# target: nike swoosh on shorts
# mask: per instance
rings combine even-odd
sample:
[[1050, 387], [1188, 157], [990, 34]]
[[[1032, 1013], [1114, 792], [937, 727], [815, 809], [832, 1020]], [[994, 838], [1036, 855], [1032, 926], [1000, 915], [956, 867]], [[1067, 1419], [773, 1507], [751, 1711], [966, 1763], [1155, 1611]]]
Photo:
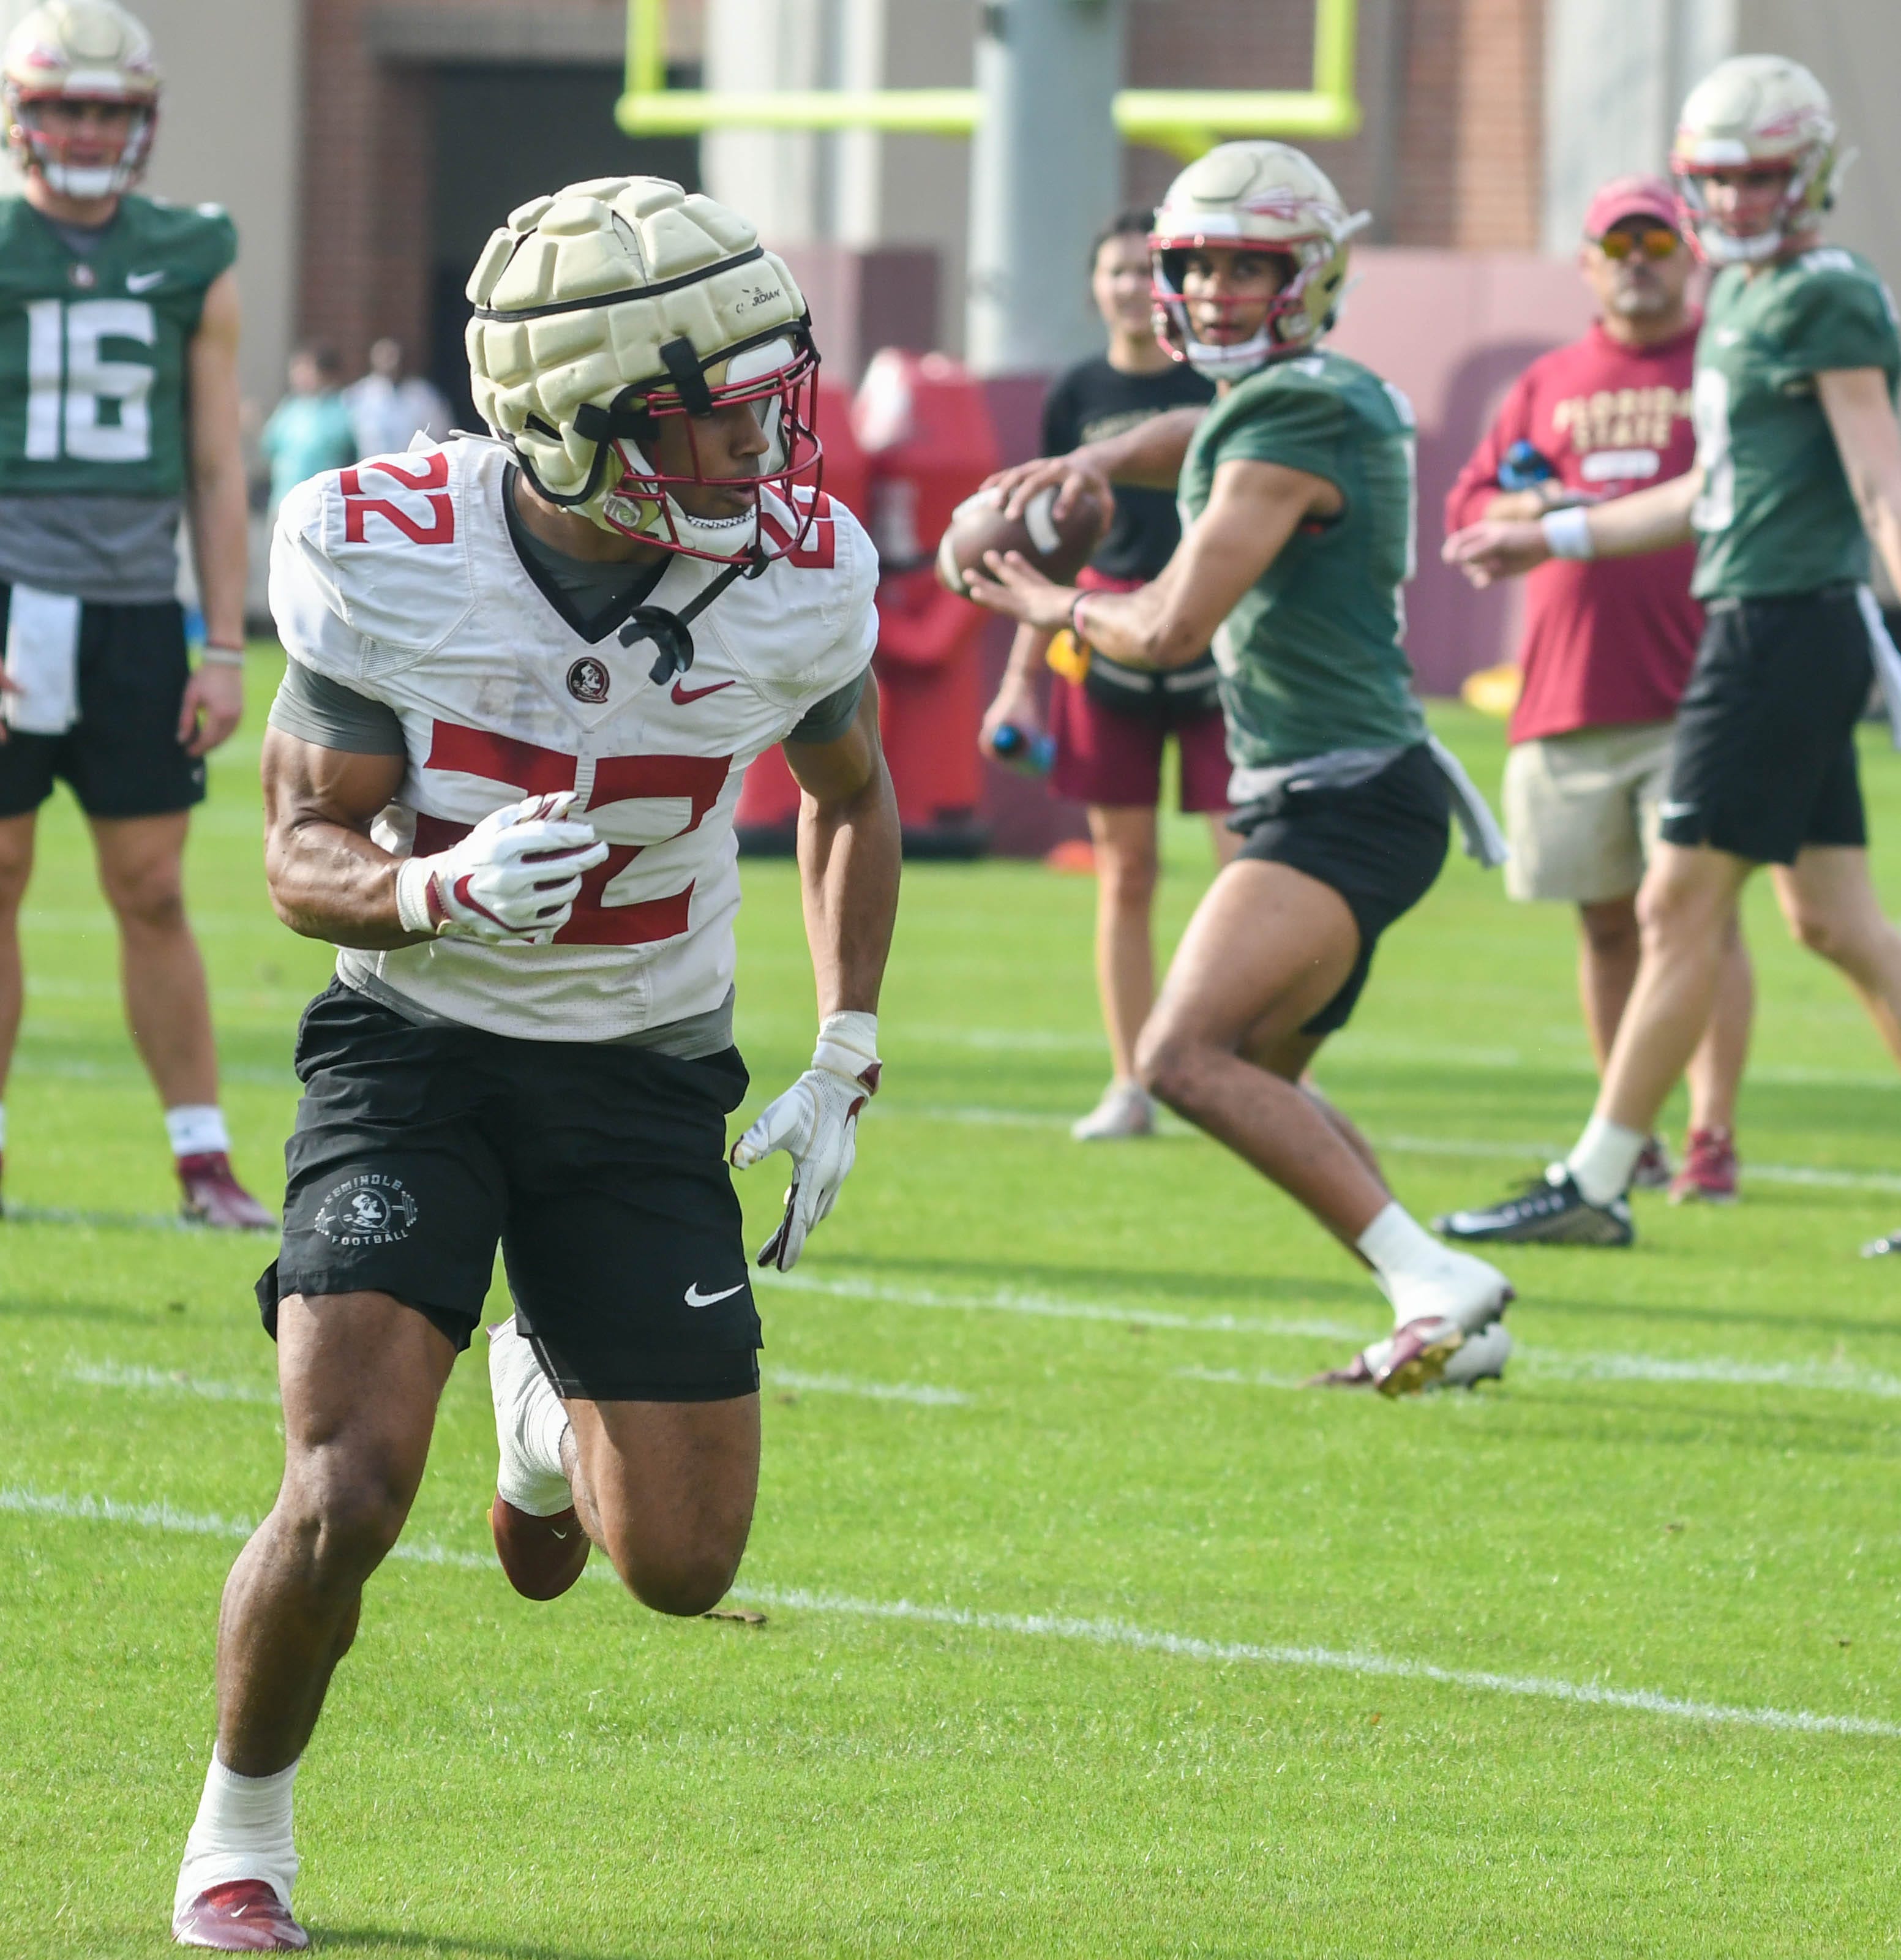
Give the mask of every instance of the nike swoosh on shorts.
[[696, 1309], [714, 1303], [738, 1293], [745, 1286], [743, 1280], [719, 1293], [701, 1293], [697, 1281], [691, 1284], [683, 1297], [686, 1304]]

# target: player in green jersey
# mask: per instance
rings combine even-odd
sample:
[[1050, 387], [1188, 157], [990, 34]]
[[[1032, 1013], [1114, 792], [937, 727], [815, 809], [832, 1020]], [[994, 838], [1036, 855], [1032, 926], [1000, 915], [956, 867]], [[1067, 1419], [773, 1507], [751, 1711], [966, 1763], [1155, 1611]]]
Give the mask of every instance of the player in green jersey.
[[1865, 259], [1819, 242], [1836, 172], [1836, 129], [1827, 96], [1807, 69], [1777, 56], [1726, 61], [1690, 94], [1681, 116], [1672, 162], [1693, 237], [1717, 270], [1697, 350], [1693, 397], [1699, 445], [1696, 467], [1671, 483], [1531, 523], [1480, 523], [1448, 539], [1445, 555], [1481, 585], [1555, 556], [1626, 555], [1700, 539], [1693, 592], [1705, 602], [1708, 624], [1676, 726], [1660, 843], [1639, 896], [1643, 941], [1639, 975], [1605, 1071], [1598, 1105], [1572, 1153], [1519, 1197], [1438, 1222], [1455, 1239], [1627, 1245], [1633, 1233], [1626, 1194], [1637, 1156], [1709, 1018], [1728, 921], [1744, 882], [1766, 863], [1791, 931], [1842, 970], [1896, 1058], [1901, 1060], [1901, 935], [1882, 914], [1872, 888], [1852, 734], [1879, 662], [1901, 732], [1901, 669], [1867, 585], [1871, 534], [1901, 584], [1901, 434], [1893, 405], [1901, 361], [1894, 301]]
[[1414, 419], [1403, 396], [1356, 363], [1321, 348], [1346, 274], [1347, 240], [1358, 226], [1325, 177], [1298, 151], [1253, 141], [1217, 148], [1178, 177], [1158, 213], [1152, 247], [1163, 342], [1218, 383], [1215, 406], [1156, 418], [1120, 436], [1000, 479], [1018, 503], [1051, 480], [1106, 494], [1108, 479], [1179, 488], [1185, 527], [1179, 549], [1152, 585], [1121, 597], [1054, 586], [1016, 555], [990, 558], [993, 580], [971, 579], [971, 596], [1039, 628], [1070, 625], [1079, 639], [1126, 665], [1182, 666], [1213, 640], [1228, 727], [1235, 827], [1246, 839], [1195, 912], [1136, 1052], [1143, 1085], [1295, 1198], [1371, 1268], [1394, 1308], [1395, 1332], [1328, 1379], [1399, 1393], [1499, 1370], [1508, 1344], [1500, 1318], [1512, 1290], [1495, 1268], [1442, 1246], [1395, 1201], [1364, 1138], [1304, 1081], [1311, 1060], [1356, 1004], [1380, 934], [1422, 898], [1440, 871], [1448, 836], [1448, 772], [1475, 826], [1483, 810], [1461, 772], [1429, 740], [1403, 649], [1401, 587], [1413, 568]]
[[[236, 237], [221, 208], [181, 208], [133, 194], [154, 126], [160, 76], [146, 30], [111, 0], [51, 0], [25, 15], [6, 44], [2, 80], [6, 142], [24, 180], [23, 195], [0, 202], [0, 616], [6, 639], [0, 729], [0, 1094], [23, 1010], [17, 918], [32, 868], [37, 810], [62, 777], [89, 819], [103, 889], [117, 918], [128, 1020], [163, 1103], [188, 1217], [219, 1227], [266, 1227], [274, 1222], [231, 1173], [203, 966], [183, 908], [182, 857], [190, 808], [205, 795], [205, 755], [232, 732], [240, 712], [246, 517], [238, 425]], [[188, 518], [207, 631], [202, 664], [191, 672], [178, 600], [175, 541], [181, 512]]]

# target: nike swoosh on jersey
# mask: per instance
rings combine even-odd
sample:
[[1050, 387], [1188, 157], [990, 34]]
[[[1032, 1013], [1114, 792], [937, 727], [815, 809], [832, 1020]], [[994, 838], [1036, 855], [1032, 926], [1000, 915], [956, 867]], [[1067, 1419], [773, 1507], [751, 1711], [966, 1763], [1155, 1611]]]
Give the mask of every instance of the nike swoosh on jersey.
[[166, 271], [163, 269], [152, 272], [127, 273], [124, 283], [128, 291], [135, 294], [141, 294], [152, 290], [161, 283], [167, 275]]
[[688, 690], [685, 688], [682, 681], [676, 679], [672, 689], [671, 698], [676, 705], [686, 705], [735, 684], [731, 679], [701, 688]]
[[714, 1303], [742, 1290], [746, 1282], [743, 1280], [720, 1292], [710, 1293], [701, 1293], [696, 1282], [691, 1284], [683, 1297], [687, 1305], [697, 1309]]

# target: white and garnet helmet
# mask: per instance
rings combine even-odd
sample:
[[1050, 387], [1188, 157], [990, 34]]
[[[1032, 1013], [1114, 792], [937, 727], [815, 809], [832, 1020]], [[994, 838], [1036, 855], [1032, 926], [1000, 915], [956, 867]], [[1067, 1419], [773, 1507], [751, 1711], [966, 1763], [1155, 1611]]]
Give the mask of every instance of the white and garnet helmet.
[[[657, 177], [612, 177], [579, 183], [520, 207], [491, 237], [466, 287], [474, 310], [467, 339], [475, 405], [542, 496], [609, 530], [683, 555], [730, 565], [762, 563], [794, 549], [812, 521], [817, 489], [823, 456], [815, 427], [817, 358], [805, 301], [784, 262], [760, 244], [751, 223], [724, 205]], [[752, 404], [771, 441], [756, 475], [723, 479], [703, 473], [692, 420], [736, 402]], [[676, 493], [694, 485], [751, 492], [745, 514], [716, 520], [691, 515]], [[691, 475], [665, 474], [653, 461], [652, 438], [667, 418], [684, 418], [694, 463]], [[760, 508], [765, 492], [780, 510]]]
[[[121, 193], [136, 181], [147, 160], [155, 128], [161, 78], [152, 39], [143, 24], [113, 0], [48, 0], [26, 14], [8, 37], [0, 65], [8, 147], [22, 173], [37, 173], [54, 191], [79, 199], [100, 198]], [[43, 126], [43, 108], [52, 101], [130, 104], [137, 112], [116, 154], [97, 154], [95, 144], [51, 135]]]
[[[1150, 238], [1157, 336], [1171, 354], [1214, 380], [1237, 380], [1270, 361], [1308, 352], [1332, 325], [1346, 279], [1349, 238], [1369, 221], [1369, 213], [1350, 214], [1329, 177], [1302, 152], [1279, 142], [1256, 139], [1222, 144], [1179, 173], [1164, 196]], [[1182, 288], [1187, 254], [1193, 250], [1210, 247], [1251, 250], [1280, 256], [1289, 262], [1290, 272], [1257, 332], [1241, 344], [1210, 344], [1195, 339]], [[1231, 307], [1258, 304], [1229, 301]]]
[[[1777, 56], [1745, 56], [1724, 61], [1693, 91], [1683, 106], [1670, 161], [1686, 227], [1700, 256], [1714, 264], [1759, 262], [1776, 256], [1787, 238], [1813, 231], [1833, 202], [1839, 170], [1836, 127], [1829, 96], [1815, 76], [1801, 63]], [[1745, 233], [1724, 227], [1710, 212], [1706, 193], [1709, 177], [1717, 170], [1750, 168], [1787, 172], [1787, 183], [1779, 207], [1760, 228]]]

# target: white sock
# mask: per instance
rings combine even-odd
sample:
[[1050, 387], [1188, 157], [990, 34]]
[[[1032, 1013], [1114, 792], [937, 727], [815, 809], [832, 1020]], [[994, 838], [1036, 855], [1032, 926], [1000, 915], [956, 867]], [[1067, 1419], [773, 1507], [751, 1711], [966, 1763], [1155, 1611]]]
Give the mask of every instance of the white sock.
[[1587, 1123], [1578, 1143], [1565, 1161], [1566, 1166], [1586, 1200], [1594, 1205], [1607, 1205], [1626, 1192], [1646, 1141], [1645, 1134], [1613, 1123], [1594, 1114]]
[[288, 1909], [298, 1863], [292, 1836], [292, 1791], [300, 1761], [272, 1775], [252, 1778], [230, 1771], [213, 1754], [198, 1813], [189, 1835], [175, 1894], [174, 1916], [211, 1886], [241, 1879], [259, 1879], [269, 1882]]
[[1419, 1224], [1396, 1200], [1388, 1204], [1356, 1241], [1356, 1248], [1373, 1267], [1391, 1297], [1396, 1283], [1440, 1271], [1447, 1262], [1447, 1249]]
[[544, 1375], [539, 1389], [533, 1391], [523, 1424], [524, 1452], [536, 1468], [567, 1481], [561, 1452], [562, 1442], [571, 1426], [564, 1404]]
[[1356, 1240], [1356, 1248], [1372, 1265], [1393, 1307], [1396, 1328], [1422, 1318], [1452, 1319], [1467, 1332], [1496, 1316], [1509, 1291], [1501, 1274], [1482, 1259], [1440, 1243], [1396, 1201], [1391, 1201]]
[[214, 1105], [176, 1106], [164, 1111], [164, 1123], [175, 1157], [230, 1152], [230, 1138], [221, 1106]]

